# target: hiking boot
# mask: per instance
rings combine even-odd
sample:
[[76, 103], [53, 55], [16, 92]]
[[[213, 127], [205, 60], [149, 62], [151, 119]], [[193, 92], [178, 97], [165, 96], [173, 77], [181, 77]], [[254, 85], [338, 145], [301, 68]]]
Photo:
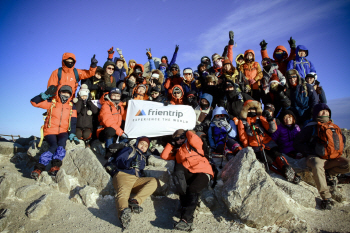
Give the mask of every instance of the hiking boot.
[[120, 217], [120, 221], [122, 225], [123, 229], [127, 229], [130, 223], [131, 219], [131, 209], [129, 208], [125, 208], [122, 212]]
[[47, 173], [51, 176], [56, 176], [58, 172], [60, 169], [60, 167], [56, 166], [52, 167], [51, 167], [50, 171]]
[[283, 170], [283, 173], [285, 177], [289, 182], [293, 182], [295, 177], [295, 172], [291, 166], [287, 165], [285, 165], [282, 170]]
[[321, 209], [326, 210], [331, 210], [333, 206], [333, 204], [331, 200], [331, 198], [327, 198], [329, 199], [322, 200], [321, 203]]
[[139, 205], [138, 201], [135, 199], [133, 199], [129, 198], [128, 202], [129, 204], [129, 208], [133, 211], [131, 212], [138, 213], [139, 213], [143, 212], [143, 208], [140, 206]]
[[31, 172], [31, 177], [36, 180], [38, 180], [40, 176], [42, 171], [40, 169], [36, 169]]
[[194, 223], [189, 223], [183, 219], [180, 220], [180, 221], [174, 224], [174, 229], [178, 230], [187, 231], [192, 231], [192, 224]]

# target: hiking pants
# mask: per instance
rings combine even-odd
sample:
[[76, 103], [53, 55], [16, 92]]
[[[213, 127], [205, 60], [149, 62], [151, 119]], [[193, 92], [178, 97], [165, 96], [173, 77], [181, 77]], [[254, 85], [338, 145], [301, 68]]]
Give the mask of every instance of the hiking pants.
[[84, 129], [80, 128], [76, 128], [76, 135], [78, 139], [86, 140], [90, 138], [91, 138], [92, 134], [92, 133], [91, 129], [87, 128]]
[[119, 171], [113, 178], [112, 182], [114, 187], [116, 191], [116, 195], [115, 197], [116, 201], [116, 205], [118, 212], [118, 217], [120, 217], [121, 213], [124, 209], [129, 207], [128, 200], [131, 193], [137, 194], [132, 198], [137, 200], [140, 206], [148, 196], [149, 197], [156, 190], [157, 186], [157, 182], [156, 178], [152, 177], [139, 177]]
[[334, 176], [338, 174], [342, 174], [350, 172], [350, 160], [346, 158], [342, 157], [338, 157], [340, 158], [326, 160], [314, 155], [311, 155], [307, 157], [307, 166], [311, 168], [316, 185], [322, 199], [332, 198], [328, 188], [325, 173], [325, 169], [329, 174], [330, 176]]

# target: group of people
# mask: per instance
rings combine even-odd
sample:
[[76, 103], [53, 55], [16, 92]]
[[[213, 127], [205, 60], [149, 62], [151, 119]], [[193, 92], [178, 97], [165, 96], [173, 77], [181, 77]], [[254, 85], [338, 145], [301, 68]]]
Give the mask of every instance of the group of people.
[[[156, 190], [158, 184], [156, 178], [144, 177], [143, 172], [149, 155], [155, 154], [166, 160], [176, 160], [174, 180], [180, 196], [181, 212], [180, 221], [174, 224], [175, 229], [186, 230], [192, 229], [193, 217], [200, 193], [216, 175], [210, 157], [222, 155], [228, 160], [235, 156], [243, 147], [252, 147], [258, 160], [264, 163], [265, 168], [283, 176], [289, 181], [296, 184], [300, 182], [300, 178], [289, 164], [283, 153], [295, 159], [306, 157], [307, 164], [312, 170], [316, 184], [322, 198], [321, 208], [332, 209], [332, 201], [329, 186], [336, 184], [336, 174], [350, 172], [350, 160], [341, 157], [345, 141], [340, 129], [332, 120], [324, 91], [320, 85], [314, 64], [306, 58], [310, 53], [304, 45], [297, 46], [292, 36], [289, 41], [290, 54], [284, 46], [277, 46], [273, 53], [273, 60], [269, 57], [265, 40], [260, 43], [262, 60], [260, 65], [255, 59], [255, 52], [249, 49], [233, 58], [234, 33], [230, 30], [228, 43], [224, 48], [222, 55], [215, 53], [211, 57], [203, 56], [196, 70], [185, 68], [182, 72], [176, 63], [179, 46], [177, 45], [170, 63], [165, 55], [161, 57], [161, 63], [156, 65], [150, 49], [146, 53], [150, 68], [149, 72], [144, 72], [144, 66], [131, 58], [127, 64], [121, 50], [117, 49], [119, 56], [115, 57], [113, 47], [108, 50], [108, 60], [99, 68], [94, 54], [89, 70], [75, 69], [76, 57], [71, 53], [63, 53], [62, 66], [53, 72], [48, 82], [47, 90], [34, 97], [31, 101], [32, 105], [47, 110], [43, 131], [44, 137], [51, 147], [42, 154], [32, 173], [32, 177], [37, 179], [51, 161], [50, 175], [55, 176], [59, 170], [66, 152], [65, 146], [68, 139], [77, 143], [82, 139], [88, 148], [91, 139], [97, 138], [105, 142], [107, 163], [105, 168], [113, 178], [113, 184], [116, 190], [116, 202], [119, 218], [124, 228], [128, 227], [132, 213], [142, 213], [141, 203]], [[146, 136], [138, 137], [135, 144], [130, 144], [128, 136], [123, 129], [128, 107], [128, 101], [133, 99], [158, 102], [167, 105], [189, 105], [194, 109], [196, 116], [196, 126], [192, 129], [177, 129], [171, 137], [156, 138], [165, 146], [163, 152], [159, 152], [150, 145], [153, 139]], [[80, 90], [75, 94], [81, 80]]]

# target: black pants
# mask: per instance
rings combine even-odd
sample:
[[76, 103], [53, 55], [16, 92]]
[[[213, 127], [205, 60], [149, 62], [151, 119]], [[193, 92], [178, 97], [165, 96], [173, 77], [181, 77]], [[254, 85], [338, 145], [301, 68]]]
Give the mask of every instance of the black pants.
[[[278, 151], [278, 147], [274, 147], [269, 150], [264, 150], [268, 164], [270, 165], [279, 157], [283, 155]], [[261, 162], [265, 162], [264, 157], [262, 152], [256, 152], [257, 159]]]
[[49, 151], [53, 154], [55, 153], [58, 147], [59, 146], [63, 146], [61, 147], [65, 148], [67, 139], [68, 139], [68, 133], [60, 133], [62, 134], [54, 135], [47, 135], [45, 136], [45, 140], [47, 141], [50, 146], [48, 150]]
[[81, 139], [86, 140], [90, 138], [91, 138], [92, 134], [92, 133], [91, 129], [87, 128], [86, 129], [76, 128], [76, 135], [78, 139]]
[[99, 135], [99, 140], [102, 142], [106, 142], [104, 141], [108, 139], [116, 136], [116, 130], [114, 128], [110, 127], [106, 127], [105, 129], [101, 131]]

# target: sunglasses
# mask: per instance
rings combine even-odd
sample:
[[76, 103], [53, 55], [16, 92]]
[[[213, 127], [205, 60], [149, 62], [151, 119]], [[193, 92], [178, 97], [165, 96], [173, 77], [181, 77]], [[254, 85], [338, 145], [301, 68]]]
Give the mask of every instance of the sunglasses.
[[159, 92], [151, 92], [151, 95], [159, 94]]
[[292, 75], [291, 74], [290, 79], [295, 78], [297, 78], [297, 75]]
[[215, 115], [215, 118], [221, 118], [226, 116], [223, 114], [218, 114], [220, 115]]
[[189, 76], [193, 74], [190, 73], [184, 73], [184, 76]]
[[176, 70], [177, 71], [179, 69], [175, 68], [171, 68], [171, 70]]
[[107, 67], [108, 70], [113, 70], [115, 69], [111, 67]]
[[181, 94], [181, 92], [174, 92], [175, 96], [177, 94]]
[[177, 141], [183, 139], [185, 139], [185, 135], [182, 135], [178, 137], [173, 138], [176, 140], [174, 141]]

